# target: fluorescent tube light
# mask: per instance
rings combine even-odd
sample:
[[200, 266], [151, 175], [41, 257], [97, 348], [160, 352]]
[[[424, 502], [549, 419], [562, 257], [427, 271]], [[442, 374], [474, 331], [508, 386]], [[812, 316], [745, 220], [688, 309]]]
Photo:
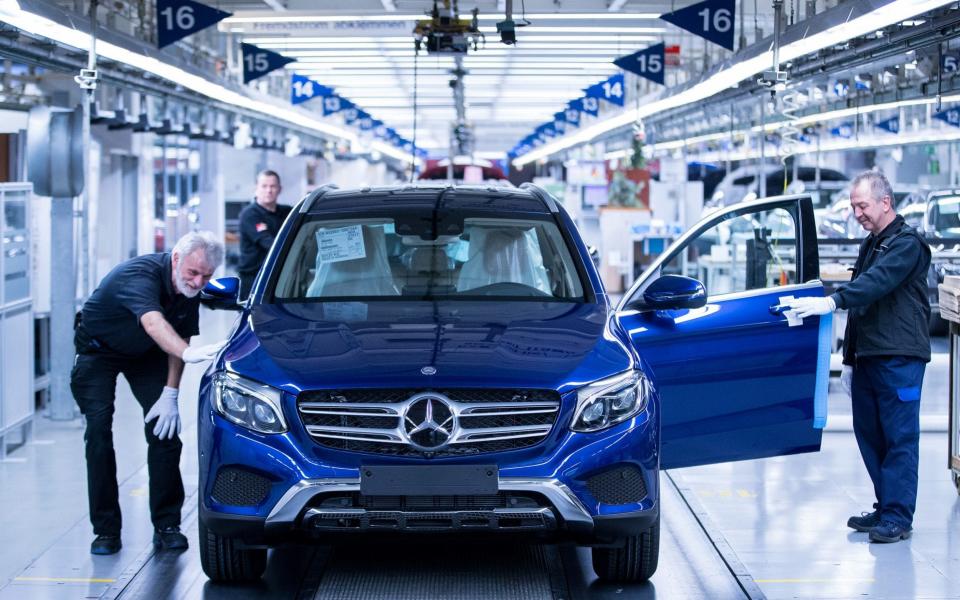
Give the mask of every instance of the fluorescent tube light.
[[[427, 20], [430, 16], [423, 14], [386, 14], [378, 13], [354, 15], [318, 15], [311, 13], [297, 13], [289, 11], [282, 15], [271, 12], [255, 14], [244, 13], [222, 20], [222, 27], [251, 23], [302, 23], [325, 22], [370, 21], [410, 21]], [[526, 14], [526, 19], [543, 21], [558, 20], [655, 20], [660, 18], [660, 13], [638, 13], [620, 12], [615, 14], [603, 13], [534, 13]], [[480, 13], [478, 18], [482, 21], [495, 21], [505, 19], [505, 14]]]

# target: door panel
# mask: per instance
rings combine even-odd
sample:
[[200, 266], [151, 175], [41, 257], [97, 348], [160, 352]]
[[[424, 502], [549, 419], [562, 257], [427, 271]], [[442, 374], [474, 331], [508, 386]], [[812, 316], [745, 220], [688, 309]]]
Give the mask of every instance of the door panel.
[[[662, 429], [661, 467], [671, 468], [819, 450], [825, 414], [826, 384], [829, 366], [830, 316], [797, 320], [778, 307], [790, 297], [823, 296], [823, 288], [818, 280], [801, 283], [808, 274], [817, 272], [816, 241], [812, 223], [812, 205], [797, 198], [755, 202], [751, 208], [728, 209], [701, 223], [663, 255], [639, 280], [621, 306], [618, 318], [641, 356], [650, 364], [661, 399]], [[625, 310], [650, 282], [667, 271], [704, 278], [709, 301], [703, 308], [686, 311]]]

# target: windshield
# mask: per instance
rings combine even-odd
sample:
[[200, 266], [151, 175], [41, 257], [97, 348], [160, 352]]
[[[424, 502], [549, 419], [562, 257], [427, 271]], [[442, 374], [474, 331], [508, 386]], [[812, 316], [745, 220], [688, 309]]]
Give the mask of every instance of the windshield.
[[960, 197], [952, 195], [946, 195], [944, 196], [935, 196], [931, 197], [927, 208], [928, 222], [933, 232], [942, 236], [951, 237], [960, 237]]
[[281, 265], [274, 296], [277, 300], [376, 299], [478, 299], [584, 300], [583, 287], [573, 259], [556, 224], [550, 220], [478, 217], [444, 214], [418, 213], [412, 216], [342, 219], [317, 219], [305, 222], [296, 234]]

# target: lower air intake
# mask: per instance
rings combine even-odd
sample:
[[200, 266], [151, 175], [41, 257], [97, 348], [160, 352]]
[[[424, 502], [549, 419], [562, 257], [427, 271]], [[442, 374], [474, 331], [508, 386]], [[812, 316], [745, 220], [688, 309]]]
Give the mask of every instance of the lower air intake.
[[220, 504], [239, 506], [256, 506], [265, 500], [270, 490], [271, 480], [250, 471], [232, 467], [228, 467], [220, 470], [214, 483], [212, 494], [213, 499]]
[[648, 495], [642, 473], [637, 467], [626, 465], [587, 478], [586, 484], [591, 494], [602, 504], [619, 505], [637, 503]]

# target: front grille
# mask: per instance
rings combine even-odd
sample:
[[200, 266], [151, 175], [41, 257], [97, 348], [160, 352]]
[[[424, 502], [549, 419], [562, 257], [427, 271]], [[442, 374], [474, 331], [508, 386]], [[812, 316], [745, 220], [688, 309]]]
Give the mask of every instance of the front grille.
[[246, 470], [233, 467], [227, 467], [219, 470], [212, 491], [212, 496], [215, 501], [221, 504], [239, 506], [255, 506], [260, 504], [267, 496], [270, 491], [271, 481], [264, 477]]
[[373, 496], [363, 495], [358, 492], [325, 495], [310, 504], [322, 508], [360, 508], [372, 510], [427, 511], [433, 510], [440, 511], [489, 510], [505, 508], [537, 508], [549, 506], [548, 500], [537, 494], [510, 492], [500, 492], [496, 494], [463, 496], [445, 495], [419, 496]]
[[[556, 420], [560, 405], [559, 393], [551, 390], [497, 389], [452, 389], [430, 390], [405, 389], [330, 390], [302, 392], [298, 398], [298, 410], [305, 428], [316, 442], [328, 448], [366, 453], [397, 456], [459, 456], [515, 450], [532, 446], [540, 442], [548, 435]], [[438, 427], [419, 427], [428, 421]]]
[[315, 499], [305, 513], [304, 524], [308, 529], [325, 531], [338, 530], [419, 530], [426, 531], [481, 530], [511, 531], [524, 530], [547, 530], [556, 528], [556, 518], [548, 502], [537, 494], [500, 493], [495, 495], [475, 496], [365, 496], [358, 493], [334, 494]]
[[601, 503], [613, 505], [622, 505], [640, 502], [647, 494], [642, 472], [632, 465], [626, 465], [589, 477], [586, 482], [587, 487], [592, 495]]

